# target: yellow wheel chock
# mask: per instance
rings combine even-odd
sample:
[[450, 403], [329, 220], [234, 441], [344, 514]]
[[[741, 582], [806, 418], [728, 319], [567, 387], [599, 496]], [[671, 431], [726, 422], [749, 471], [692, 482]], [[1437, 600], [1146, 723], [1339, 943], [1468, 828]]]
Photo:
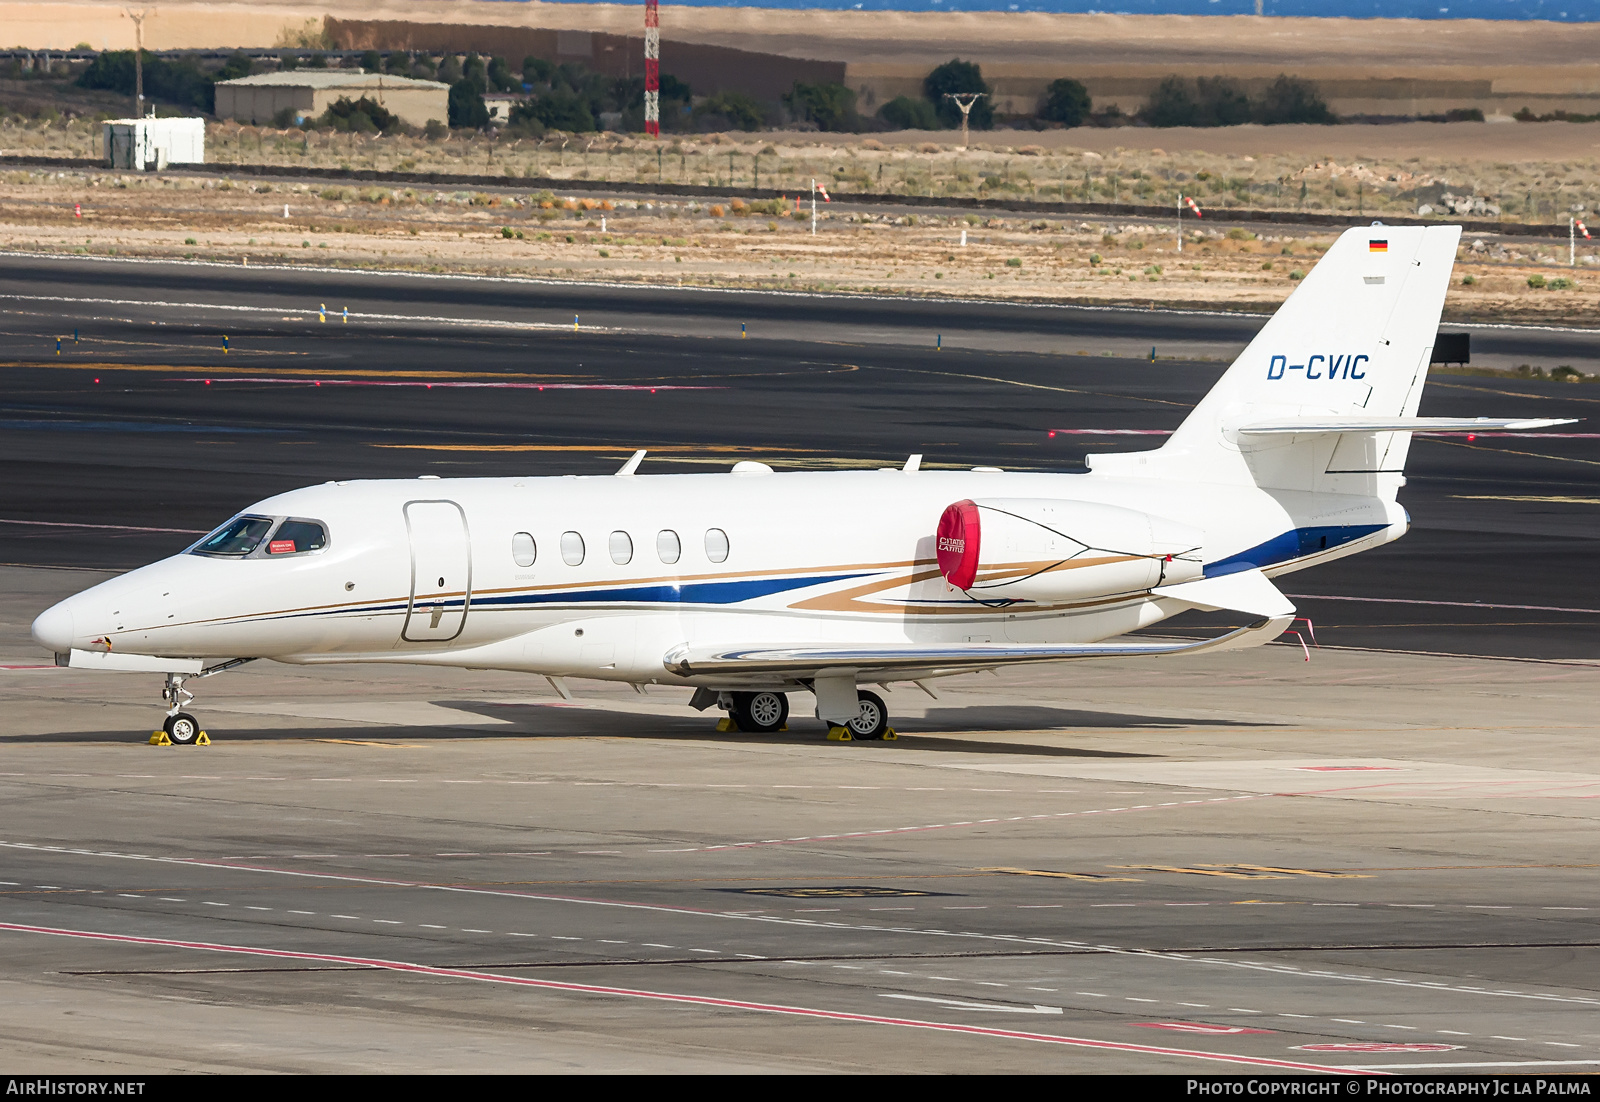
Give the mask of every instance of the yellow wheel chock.
[[202, 730], [197, 737], [195, 743], [196, 746], [208, 746], [212, 744], [206, 731]]
[[719, 732], [731, 732], [737, 730], [733, 720], [729, 717], [724, 717], [717, 722], [716, 729]]
[[163, 728], [162, 730], [153, 731], [148, 741], [149, 745], [169, 746], [173, 745], [169, 736]]
[[894, 741], [898, 739], [898, 736], [896, 732], [893, 728], [887, 728], [882, 737], [882, 741]]
[[830, 741], [853, 741], [853, 736], [847, 727], [839, 726], [833, 726], [828, 730], [827, 739]]

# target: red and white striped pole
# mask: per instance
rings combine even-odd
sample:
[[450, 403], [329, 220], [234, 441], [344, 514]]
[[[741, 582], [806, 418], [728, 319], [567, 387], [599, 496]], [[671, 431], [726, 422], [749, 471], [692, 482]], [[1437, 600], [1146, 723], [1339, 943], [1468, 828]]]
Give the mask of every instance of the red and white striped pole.
[[645, 126], [647, 135], [653, 138], [659, 137], [660, 129], [659, 117], [659, 16], [657, 0], [646, 0], [644, 49], [645, 63]]
[[1569, 218], [1569, 266], [1575, 267], [1576, 260], [1575, 251], [1576, 233], [1581, 232], [1586, 240], [1591, 240], [1591, 235], [1581, 219]]
[[1178, 226], [1177, 239], [1177, 252], [1181, 253], [1183, 242], [1182, 219], [1185, 204], [1192, 210], [1197, 218], [1202, 218], [1203, 214], [1193, 198], [1185, 195], [1180, 192], [1178, 196], [1177, 213]]

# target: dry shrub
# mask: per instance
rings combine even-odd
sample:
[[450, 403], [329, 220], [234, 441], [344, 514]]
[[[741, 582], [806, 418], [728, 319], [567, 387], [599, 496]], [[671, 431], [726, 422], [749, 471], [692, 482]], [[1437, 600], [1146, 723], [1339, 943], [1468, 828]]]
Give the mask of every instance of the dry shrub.
[[875, 139], [869, 138], [863, 140], [860, 144], [860, 148], [867, 150], [880, 151], [885, 148], [881, 142]]
[[600, 205], [602, 210], [611, 211], [615, 210], [615, 203], [611, 200], [604, 200]]
[[924, 142], [918, 147], [918, 151], [922, 153], [937, 153], [942, 151], [942, 147], [936, 143], [930, 142]]
[[722, 205], [718, 204], [710, 207], [708, 212], [711, 217], [718, 218], [724, 217], [725, 211]]
[[1029, 145], [1018, 148], [1016, 151], [1019, 156], [1039, 156], [1043, 155], [1044, 151], [1042, 147], [1037, 145]]

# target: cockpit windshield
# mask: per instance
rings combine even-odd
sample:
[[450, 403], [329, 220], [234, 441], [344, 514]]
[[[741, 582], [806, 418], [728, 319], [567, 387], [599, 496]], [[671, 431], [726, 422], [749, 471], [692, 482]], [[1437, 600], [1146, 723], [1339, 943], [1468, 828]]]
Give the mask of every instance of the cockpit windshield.
[[273, 527], [274, 521], [271, 517], [241, 516], [231, 521], [191, 548], [191, 553], [235, 557], [244, 557], [253, 552]]
[[268, 546], [268, 554], [273, 555], [321, 550], [326, 544], [326, 532], [321, 524], [314, 521], [291, 519], [285, 521], [274, 534]]

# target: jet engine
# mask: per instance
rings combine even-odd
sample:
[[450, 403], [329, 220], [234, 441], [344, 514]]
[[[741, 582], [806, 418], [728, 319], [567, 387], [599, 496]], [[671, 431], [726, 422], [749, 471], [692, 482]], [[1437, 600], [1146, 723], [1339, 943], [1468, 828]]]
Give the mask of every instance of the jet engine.
[[1166, 518], [1110, 505], [1053, 499], [987, 499], [959, 501], [946, 508], [937, 527], [936, 548], [938, 567], [949, 584], [980, 601], [1020, 600], [1049, 603], [1137, 592], [1202, 577], [1202, 532]]

